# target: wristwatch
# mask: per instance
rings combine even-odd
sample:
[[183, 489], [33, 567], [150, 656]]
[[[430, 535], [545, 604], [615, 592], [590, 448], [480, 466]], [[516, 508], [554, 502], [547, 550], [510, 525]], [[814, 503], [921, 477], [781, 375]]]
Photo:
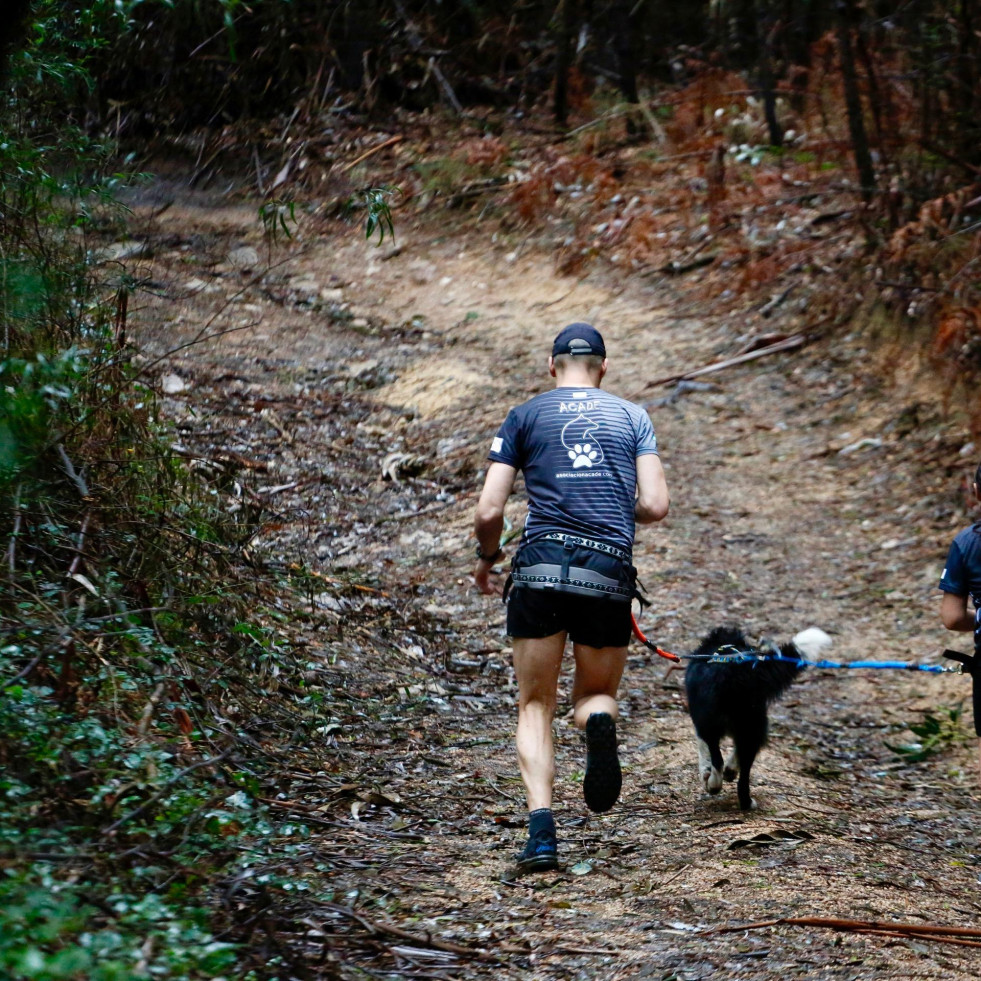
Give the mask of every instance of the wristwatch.
[[503, 554], [503, 548], [499, 547], [494, 553], [488, 555], [483, 552], [480, 544], [478, 543], [475, 550], [476, 559], [486, 561], [493, 563], [498, 560]]

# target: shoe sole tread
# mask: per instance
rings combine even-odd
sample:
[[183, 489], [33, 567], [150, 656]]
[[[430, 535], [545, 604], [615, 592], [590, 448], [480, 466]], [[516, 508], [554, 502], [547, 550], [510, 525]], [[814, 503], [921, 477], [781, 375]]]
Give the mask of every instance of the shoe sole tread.
[[622, 774], [617, 752], [616, 725], [611, 716], [605, 713], [595, 713], [588, 718], [586, 728], [587, 756], [586, 770], [583, 781], [583, 792], [585, 801], [590, 810], [599, 813], [609, 810], [616, 802], [622, 788]]

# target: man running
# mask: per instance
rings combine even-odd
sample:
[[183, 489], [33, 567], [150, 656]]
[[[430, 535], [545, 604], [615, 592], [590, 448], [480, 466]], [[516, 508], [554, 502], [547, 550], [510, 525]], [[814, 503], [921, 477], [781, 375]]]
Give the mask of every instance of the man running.
[[499, 544], [506, 504], [519, 470], [524, 474], [529, 510], [521, 542], [513, 560], [507, 610], [507, 631], [513, 642], [513, 661], [519, 688], [517, 751], [529, 809], [529, 839], [518, 864], [525, 871], [556, 868], [557, 842], [551, 806], [554, 772], [552, 724], [556, 707], [558, 678], [567, 637], [572, 640], [575, 665], [572, 699], [576, 726], [586, 731], [587, 755], [583, 789], [586, 805], [596, 813], [611, 809], [619, 795], [622, 783], [616, 743], [617, 693], [631, 633], [631, 605], [637, 575], [631, 563], [635, 524], [659, 521], [668, 513], [669, 498], [653, 428], [644, 409], [599, 389], [608, 366], [601, 333], [586, 323], [566, 326], [555, 339], [547, 367], [556, 387], [511, 410], [492, 443], [489, 466], [476, 511], [477, 562], [473, 579], [485, 595], [502, 592], [491, 571], [503, 554]]
[[[979, 775], [981, 775], [981, 717], [978, 710], [981, 663], [981, 520], [958, 534], [951, 545], [939, 585], [944, 594], [941, 603], [940, 614], [943, 625], [951, 631], [974, 632], [974, 661], [964, 669], [972, 672], [975, 689], [974, 702], [974, 722], [979, 748]], [[976, 501], [980, 501], [981, 469], [980, 464], [976, 470], [973, 490]], [[969, 595], [975, 608], [973, 613], [968, 610]]]

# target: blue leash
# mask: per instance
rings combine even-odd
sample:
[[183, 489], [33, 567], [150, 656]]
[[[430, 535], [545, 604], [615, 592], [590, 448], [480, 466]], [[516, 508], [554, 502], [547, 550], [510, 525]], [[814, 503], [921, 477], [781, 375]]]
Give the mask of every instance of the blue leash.
[[882, 661], [864, 660], [848, 662], [841, 662], [824, 659], [816, 661], [799, 658], [787, 657], [774, 648], [764, 651], [749, 650], [743, 651], [730, 647], [723, 647], [712, 654], [704, 655], [682, 654], [681, 658], [691, 660], [701, 660], [710, 663], [757, 663], [765, 661], [777, 661], [793, 664], [799, 667], [812, 667], [822, 669], [877, 669], [918, 671], [937, 674], [948, 673], [964, 673], [961, 665], [953, 666], [926, 664], [898, 661]]

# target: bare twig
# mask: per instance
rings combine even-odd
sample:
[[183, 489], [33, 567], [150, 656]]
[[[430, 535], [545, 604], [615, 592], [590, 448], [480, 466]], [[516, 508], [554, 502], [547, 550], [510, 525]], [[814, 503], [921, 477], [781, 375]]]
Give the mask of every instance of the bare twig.
[[561, 945], [549, 949], [548, 954], [561, 953], [565, 953], [577, 955], [596, 956], [615, 956], [623, 953], [622, 949], [610, 948], [589, 948]]
[[[435, 77], [447, 99], [458, 115], [463, 115], [463, 108], [448, 81], [437, 64], [434, 54], [429, 60], [427, 68]], [[407, 38], [414, 52], [421, 53], [424, 46], [421, 38], [404, 5], [400, 0], [396, 0], [395, 5], [405, 25]]]
[[761, 307], [759, 312], [761, 317], [766, 318], [779, 306], [788, 298], [795, 288], [796, 282], [781, 293], [774, 296], [765, 304]]
[[22, 516], [20, 506], [22, 485], [18, 484], [15, 491], [14, 501], [13, 505], [14, 517], [12, 531], [7, 550], [7, 559], [9, 574], [12, 579], [15, 574], [16, 544], [20, 529]]
[[288, 483], [264, 488], [257, 488], [256, 495], [260, 497], [271, 497], [287, 491], [304, 487], [324, 480], [323, 475], [318, 475], [299, 480], [293, 481]]
[[362, 154], [343, 168], [342, 172], [346, 172], [351, 170], [357, 165], [367, 159], [384, 149], [400, 141], [404, 138], [401, 134], [398, 134]]
[[615, 105], [600, 116], [567, 132], [561, 136], [557, 142], [562, 142], [581, 132], [594, 127], [611, 120], [628, 114], [632, 108], [629, 104], [624, 103]]
[[463, 115], [463, 109], [453, 90], [448, 81], [436, 62], [435, 55], [430, 57], [428, 68], [436, 78], [444, 94], [458, 115]]
[[144, 709], [139, 723], [137, 727], [137, 734], [141, 737], [145, 736], [156, 708], [159, 704], [166, 689], [166, 682], [159, 682], [150, 697]]
[[0, 684], [0, 691], [4, 690], [12, 686], [32, 672], [36, 666], [41, 662], [41, 655], [38, 655], [14, 677]]
[[58, 443], [55, 448], [61, 460], [66, 473], [79, 490], [80, 495], [84, 498], [89, 497], [89, 489], [83, 476], [75, 468], [67, 454], [62, 444]]
[[119, 827], [143, 813], [167, 794], [173, 786], [190, 773], [202, 767], [215, 764], [225, 759], [233, 751], [231, 746], [223, 752], [217, 756], [198, 761], [181, 770], [173, 777], [157, 792], [136, 808], [124, 815], [102, 832], [103, 837], [113, 834]]
[[235, 24], [246, 14], [243, 13], [236, 16], [231, 22], [227, 22], [217, 31], [203, 41], [188, 54], [185, 58], [189, 60], [197, 54], [205, 47], [227, 30], [234, 29]]
[[84, 517], [79, 531], [79, 535], [75, 550], [75, 554], [67, 574], [69, 578], [73, 577], [78, 571], [84, 552], [84, 545], [92, 512], [87, 512]]
[[253, 159], [255, 171], [257, 191], [261, 197], [265, 197], [265, 190], [262, 178], [262, 169], [257, 146], [253, 144]]
[[496, 956], [483, 949], [467, 947], [437, 938], [428, 933], [418, 934], [407, 931], [389, 923], [370, 920], [349, 907], [333, 904], [325, 904], [327, 908], [355, 920], [371, 933], [387, 934], [423, 946], [467, 957], [472, 957], [487, 961], [497, 960]]

